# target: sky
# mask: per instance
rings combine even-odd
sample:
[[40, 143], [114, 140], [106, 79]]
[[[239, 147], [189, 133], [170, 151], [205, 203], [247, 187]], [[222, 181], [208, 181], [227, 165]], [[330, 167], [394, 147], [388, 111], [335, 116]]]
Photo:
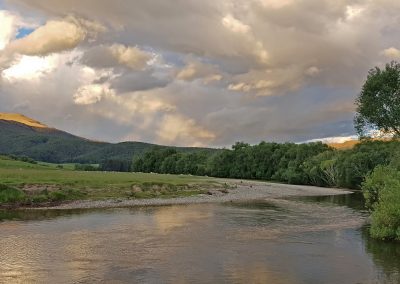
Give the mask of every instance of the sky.
[[112, 0], [0, 0], [0, 112], [21, 113], [49, 125], [90, 139], [113, 142], [126, 141], [141, 141], [167, 145], [225, 147], [239, 141], [255, 144], [262, 141], [297, 142], [319, 139], [342, 140], [355, 134], [353, 123], [355, 109], [354, 102], [370, 69], [400, 58], [400, 0], [388, 0], [195, 0]]

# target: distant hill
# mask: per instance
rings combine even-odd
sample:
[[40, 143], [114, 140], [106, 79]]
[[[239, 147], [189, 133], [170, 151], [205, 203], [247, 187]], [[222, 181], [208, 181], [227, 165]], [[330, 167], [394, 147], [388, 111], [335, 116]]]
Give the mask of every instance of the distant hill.
[[354, 148], [353, 147], [356, 145], [360, 143], [360, 141], [358, 140], [350, 140], [340, 143], [328, 143], [328, 145], [336, 149], [342, 150]]
[[[328, 143], [326, 144], [336, 149], [342, 150], [351, 149], [355, 147], [357, 145], [361, 143], [361, 141], [359, 140], [350, 140], [339, 143]], [[372, 138], [372, 141], [385, 141], [387, 142], [392, 140], [392, 138]]]
[[[0, 113], [0, 154], [11, 154], [21, 156], [26, 156], [36, 160], [55, 163], [65, 163], [69, 162], [78, 163], [99, 163], [107, 159], [130, 160], [135, 156], [142, 154], [150, 148], [157, 145], [147, 143], [137, 142], [107, 143], [88, 140], [54, 128], [51, 128], [35, 120], [19, 114]], [[174, 147], [179, 151], [198, 151], [202, 150], [211, 151], [218, 151], [215, 149], [206, 148]]]
[[49, 128], [48, 126], [41, 123], [37, 121], [27, 117], [21, 114], [15, 113], [0, 113], [0, 120], [2, 120], [18, 122], [25, 125], [34, 127], [39, 128]]

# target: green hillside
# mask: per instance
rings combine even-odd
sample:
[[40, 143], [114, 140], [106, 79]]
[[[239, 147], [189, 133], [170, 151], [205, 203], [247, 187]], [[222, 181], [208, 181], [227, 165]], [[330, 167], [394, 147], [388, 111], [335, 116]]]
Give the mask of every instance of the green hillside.
[[[156, 145], [147, 143], [135, 142], [110, 143], [93, 141], [79, 137], [73, 135], [56, 129], [43, 127], [33, 127], [19, 122], [0, 119], [0, 154], [23, 156], [29, 157], [35, 160], [56, 163], [100, 163], [105, 160], [120, 160], [131, 161], [134, 156], [139, 156]], [[216, 151], [213, 149], [191, 148], [183, 148], [175, 148], [179, 151], [197, 151], [201, 150]]]

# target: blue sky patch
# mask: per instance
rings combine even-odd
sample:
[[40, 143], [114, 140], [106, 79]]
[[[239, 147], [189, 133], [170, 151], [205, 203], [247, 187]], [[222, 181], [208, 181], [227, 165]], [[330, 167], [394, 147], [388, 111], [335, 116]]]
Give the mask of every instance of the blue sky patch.
[[18, 39], [21, 38], [25, 37], [34, 31], [34, 29], [32, 28], [20, 28], [17, 32], [16, 38]]

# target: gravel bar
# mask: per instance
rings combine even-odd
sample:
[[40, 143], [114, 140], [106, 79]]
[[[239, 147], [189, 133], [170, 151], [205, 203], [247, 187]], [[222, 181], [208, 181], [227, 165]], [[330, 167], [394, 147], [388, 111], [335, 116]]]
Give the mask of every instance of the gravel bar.
[[230, 187], [226, 190], [217, 189], [208, 191], [208, 194], [202, 194], [188, 197], [168, 198], [134, 199], [123, 199], [101, 200], [97, 201], [91, 200], [83, 200], [70, 202], [51, 207], [29, 208], [38, 210], [49, 209], [80, 209], [103, 208], [116, 208], [142, 206], [151, 206], [188, 204], [209, 203], [219, 203], [235, 201], [246, 201], [268, 199], [279, 199], [291, 196], [323, 196], [345, 194], [349, 194], [353, 192], [342, 189], [326, 188], [309, 186], [281, 184], [255, 181], [220, 179], [220, 181], [227, 183]]

